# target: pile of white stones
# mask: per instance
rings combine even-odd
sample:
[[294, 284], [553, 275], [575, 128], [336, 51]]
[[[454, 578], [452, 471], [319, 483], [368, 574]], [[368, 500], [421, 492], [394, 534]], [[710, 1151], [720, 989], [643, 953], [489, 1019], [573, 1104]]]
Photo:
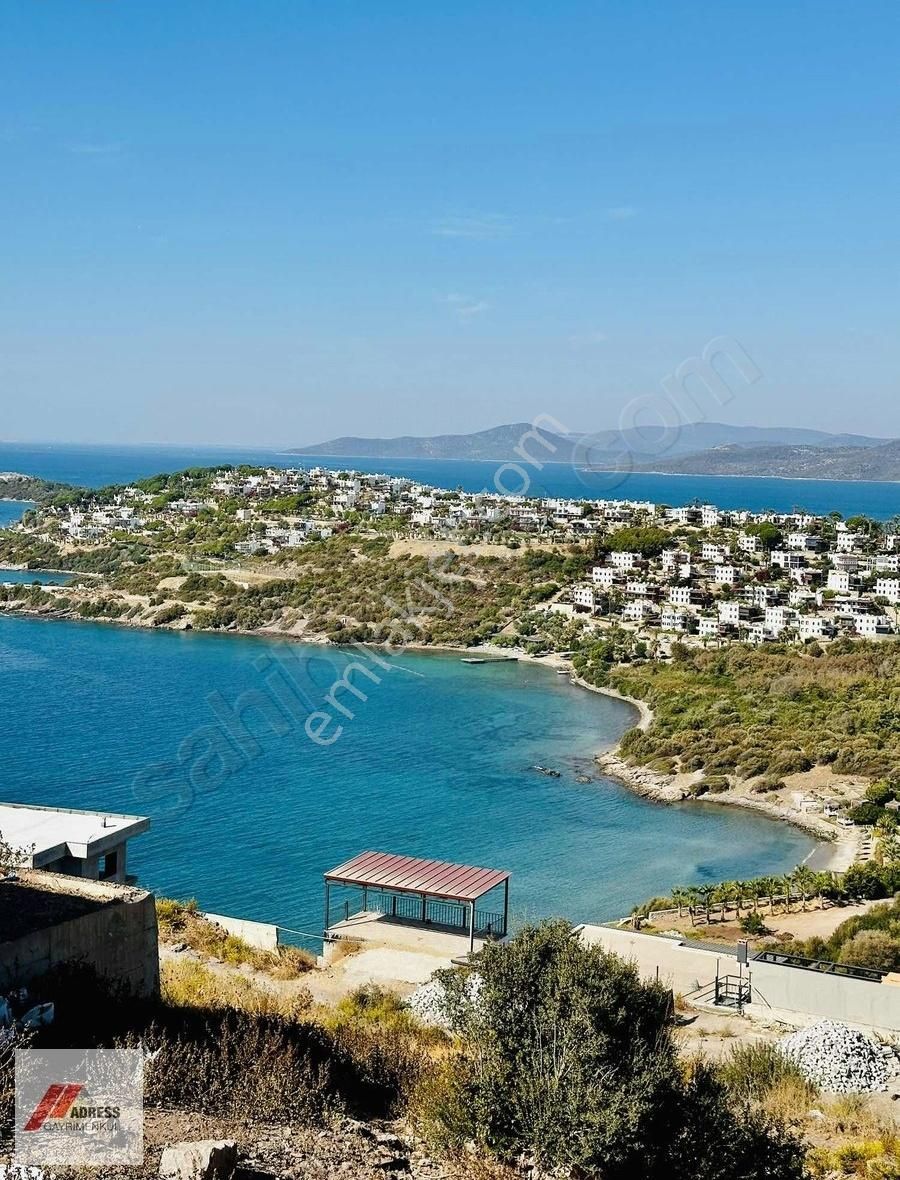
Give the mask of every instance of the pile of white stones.
[[[436, 977], [432, 977], [407, 997], [406, 1004], [424, 1024], [445, 1028], [449, 1027], [445, 989]], [[481, 988], [481, 979], [477, 973], [473, 972], [467, 978], [468, 1003], [473, 1004], [477, 1001]]]
[[891, 1045], [875, 1043], [864, 1034], [841, 1023], [826, 1020], [795, 1032], [779, 1042], [779, 1049], [787, 1058], [795, 1062], [805, 1076], [822, 1090], [833, 1093], [859, 1093], [887, 1090], [888, 1079], [900, 1073], [900, 1061], [897, 1050]]
[[427, 1025], [441, 1027], [446, 1027], [446, 1019], [444, 1011], [445, 995], [444, 989], [436, 979], [432, 978], [415, 989], [407, 998], [406, 1002], [408, 1006], [421, 1021]]

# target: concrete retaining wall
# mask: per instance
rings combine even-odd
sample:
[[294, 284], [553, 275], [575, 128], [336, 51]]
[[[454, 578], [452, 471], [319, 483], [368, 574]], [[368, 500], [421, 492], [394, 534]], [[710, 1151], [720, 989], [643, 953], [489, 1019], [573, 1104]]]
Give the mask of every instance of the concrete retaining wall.
[[210, 913], [205, 913], [201, 916], [219, 926], [229, 934], [236, 936], [255, 948], [270, 951], [276, 951], [279, 945], [278, 927], [274, 925]]
[[753, 1009], [761, 1011], [768, 1008], [890, 1031], [900, 1031], [900, 987], [888, 984], [823, 973], [772, 963], [751, 961], [750, 968]]
[[50, 891], [62, 892], [73, 891], [108, 902], [90, 913], [32, 931], [14, 940], [0, 943], [0, 990], [25, 985], [56, 967], [67, 964], [86, 964], [102, 977], [125, 987], [137, 996], [151, 996], [159, 993], [158, 933], [154, 896], [141, 890], [105, 883], [80, 881], [50, 873], [31, 871], [22, 876]]

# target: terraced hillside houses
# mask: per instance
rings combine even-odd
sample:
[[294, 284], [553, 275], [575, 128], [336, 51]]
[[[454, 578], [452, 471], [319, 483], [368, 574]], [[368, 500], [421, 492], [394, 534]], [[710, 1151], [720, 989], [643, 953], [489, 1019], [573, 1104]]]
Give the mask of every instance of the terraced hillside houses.
[[722, 510], [711, 504], [661, 505], [645, 501], [542, 498], [434, 488], [403, 477], [314, 467], [289, 469], [230, 467], [192, 469], [101, 491], [73, 490], [57, 495], [3, 534], [0, 559], [34, 568], [51, 564], [88, 572], [92, 553], [101, 574], [160, 553], [186, 568], [247, 565], [263, 573], [272, 558], [279, 570], [308, 546], [340, 535], [440, 543], [465, 555], [467, 547], [504, 546], [507, 553], [557, 547], [584, 555], [582, 578], [552, 587], [542, 609], [573, 617], [585, 629], [620, 628], [638, 635], [705, 645], [739, 642], [826, 642], [841, 635], [879, 640], [896, 634], [900, 609], [900, 540], [894, 526], [865, 518]]

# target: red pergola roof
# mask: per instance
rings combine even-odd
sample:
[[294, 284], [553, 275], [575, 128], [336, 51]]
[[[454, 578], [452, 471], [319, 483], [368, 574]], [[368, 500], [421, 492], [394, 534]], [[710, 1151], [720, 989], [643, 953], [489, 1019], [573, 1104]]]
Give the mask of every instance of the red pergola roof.
[[463, 865], [438, 860], [424, 859], [380, 852], [367, 851], [325, 873], [326, 880], [361, 886], [372, 886], [462, 901], [474, 901], [508, 878], [510, 873], [497, 870]]

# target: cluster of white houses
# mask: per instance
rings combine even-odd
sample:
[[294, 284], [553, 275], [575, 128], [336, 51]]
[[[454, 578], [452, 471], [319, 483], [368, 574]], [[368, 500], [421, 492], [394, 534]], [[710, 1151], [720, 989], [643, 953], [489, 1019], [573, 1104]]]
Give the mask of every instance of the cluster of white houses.
[[[197, 478], [197, 493], [173, 499], [131, 486], [99, 497], [92, 503], [45, 508], [36, 527], [29, 522], [16, 527], [79, 546], [99, 546], [121, 535], [149, 536], [163, 524], [177, 534], [206, 513], [231, 515], [243, 535], [233, 547], [241, 555], [271, 554], [332, 535], [352, 522], [397, 517], [405, 534], [422, 537], [492, 534], [497, 531], [548, 534], [562, 542], [601, 532], [655, 512], [653, 503], [633, 501], [581, 501], [573, 499], [512, 496], [489, 490], [475, 493], [437, 489], [405, 477], [318, 468], [306, 469], [269, 468], [251, 471], [225, 470], [209, 478]], [[308, 504], [294, 510], [284, 500], [299, 493], [310, 493]]]
[[[526, 534], [564, 543], [593, 536], [613, 550], [589, 570], [589, 579], [566, 590], [572, 609], [596, 617], [613, 619], [640, 630], [657, 630], [707, 640], [739, 639], [753, 641], [827, 639], [845, 633], [874, 639], [894, 634], [900, 598], [900, 545], [896, 536], [863, 520], [856, 523], [799, 512], [788, 514], [724, 511], [711, 504], [668, 507], [645, 501], [544, 498], [433, 488], [406, 477], [319, 468], [234, 468], [186, 476], [177, 497], [131, 486], [74, 506], [51, 507], [17, 527], [78, 546], [102, 545], [117, 536], [150, 536], [164, 526], [176, 535], [206, 516], [234, 525], [232, 548], [240, 556], [275, 554], [345, 529], [394, 526], [397, 535], [467, 540]], [[649, 525], [669, 531], [672, 542], [651, 559], [616, 543], [616, 533], [623, 528]]]
[[[698, 532], [686, 538], [683, 533], [651, 560], [629, 550], [613, 551], [590, 568], [589, 580], [573, 587], [570, 598], [575, 610], [609, 617], [636, 628], [696, 636], [700, 641], [736, 639], [752, 642], [828, 639], [844, 634], [872, 639], [894, 635], [900, 606], [900, 537], [850, 528], [847, 524], [800, 514], [723, 513], [707, 506], [666, 510], [667, 518], [680, 524], [697, 524]], [[768, 535], [752, 526], [763, 523], [773, 526]], [[702, 539], [711, 529], [716, 539]]]

